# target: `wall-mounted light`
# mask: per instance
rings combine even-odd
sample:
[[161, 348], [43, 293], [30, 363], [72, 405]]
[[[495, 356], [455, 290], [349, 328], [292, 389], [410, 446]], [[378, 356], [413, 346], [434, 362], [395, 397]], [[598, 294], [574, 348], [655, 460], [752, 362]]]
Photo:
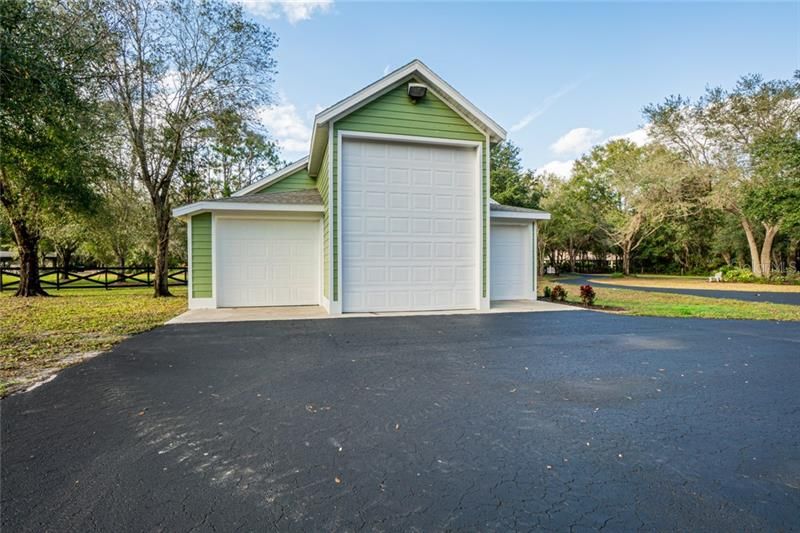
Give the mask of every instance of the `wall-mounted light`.
[[427, 93], [427, 88], [425, 85], [417, 83], [409, 83], [408, 85], [407, 94], [415, 104], [419, 100], [425, 97]]

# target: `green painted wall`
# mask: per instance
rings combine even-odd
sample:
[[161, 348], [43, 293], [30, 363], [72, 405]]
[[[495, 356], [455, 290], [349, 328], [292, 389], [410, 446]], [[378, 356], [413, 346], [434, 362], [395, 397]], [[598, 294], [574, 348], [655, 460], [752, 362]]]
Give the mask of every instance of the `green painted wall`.
[[[329, 277], [330, 262], [329, 245], [330, 241], [329, 222], [330, 218], [329, 199], [329, 152], [326, 148], [321, 164], [320, 170], [317, 177], [316, 186], [322, 198], [324, 208], [323, 217], [323, 295], [330, 300], [330, 275]], [[336, 269], [334, 265], [334, 277], [336, 274]]]
[[212, 246], [211, 213], [203, 213], [191, 217], [191, 222], [192, 284], [192, 298], [212, 298]]
[[[477, 130], [441, 100], [429, 91], [426, 97], [415, 104], [407, 97], [407, 80], [377, 99], [358, 109], [335, 123], [332, 150], [334, 176], [331, 182], [333, 189], [333, 233], [337, 235], [337, 215], [338, 211], [336, 186], [338, 167], [338, 132], [342, 130], [349, 131], [369, 132], [477, 141], [484, 143], [481, 165], [482, 171], [482, 186], [481, 191], [483, 210], [482, 215], [484, 219], [482, 241], [482, 295], [486, 298], [487, 292], [486, 262], [487, 258], [487, 233], [489, 225], [488, 200], [486, 193], [488, 179], [486, 163], [486, 155], [489, 149], [485, 134]], [[336, 270], [338, 261], [338, 242], [334, 239], [333, 258], [334, 273], [333, 300], [338, 302], [339, 296], [338, 278]]]
[[269, 192], [282, 192], [304, 190], [312, 189], [316, 188], [316, 184], [313, 178], [308, 175], [307, 169], [301, 169], [264, 188], [259, 191], [255, 194]]

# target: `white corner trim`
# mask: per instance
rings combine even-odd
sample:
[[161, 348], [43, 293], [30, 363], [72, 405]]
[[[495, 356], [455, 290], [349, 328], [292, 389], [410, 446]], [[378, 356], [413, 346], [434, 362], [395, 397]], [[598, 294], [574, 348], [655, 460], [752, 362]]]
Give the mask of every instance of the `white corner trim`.
[[269, 204], [265, 203], [231, 202], [202, 201], [173, 209], [173, 217], [180, 217], [204, 211], [244, 211], [267, 212], [324, 212], [324, 207], [320, 205], [300, 204]]
[[416, 74], [423, 78], [426, 83], [474, 116], [484, 127], [480, 129], [488, 130], [496, 139], [503, 140], [506, 136], [506, 131], [424, 64], [416, 59], [396, 70], [316, 115], [313, 128], [315, 129], [321, 124], [340, 117], [368, 101], [372, 98], [405, 79]]
[[[337, 141], [336, 196], [336, 232], [335, 239], [337, 253], [336, 258], [336, 297], [332, 299], [332, 307], [331, 312], [334, 314], [341, 314], [343, 309], [343, 262], [342, 260], [344, 248], [342, 237], [342, 171], [343, 145], [344, 131], [338, 131]], [[334, 293], [332, 284], [331, 289], [331, 295], [333, 298]], [[335, 128], [330, 126], [329, 131], [334, 132]]]
[[238, 197], [246, 195], [264, 188], [293, 174], [298, 171], [303, 169], [307, 164], [310, 156], [306, 156], [273, 173], [253, 183], [246, 187], [231, 194], [232, 197]]
[[216, 213], [211, 213], [211, 230], [212, 245], [211, 249], [212, 255], [211, 259], [212, 269], [212, 297], [213, 307], [217, 309], [217, 303], [219, 298], [218, 283], [218, 273], [219, 269], [218, 258], [218, 240], [217, 236], [218, 230], [218, 222]]
[[[483, 268], [481, 283], [479, 288], [483, 289], [483, 282], [485, 279], [486, 290], [485, 295], [481, 291], [481, 309], [489, 309], [491, 305], [491, 212], [490, 205], [491, 195], [490, 191], [491, 183], [491, 139], [489, 134], [485, 135], [486, 142], [483, 157], [485, 158], [485, 177], [479, 165], [479, 171], [481, 177], [480, 186], [485, 178], [485, 184], [481, 192], [486, 195], [481, 197], [481, 209], [478, 213], [483, 230], [479, 235], [479, 240], [485, 235], [485, 263], [482, 254], [479, 258], [479, 263]], [[483, 207], [486, 209], [486, 215], [484, 215]], [[484, 245], [482, 240], [479, 249]]]
[[538, 224], [535, 220], [532, 225], [532, 244], [533, 248], [532, 259], [533, 267], [532, 280], [532, 297], [535, 301], [538, 297]]
[[186, 219], [187, 227], [187, 250], [188, 254], [187, 269], [187, 282], [189, 305], [190, 305], [193, 298], [193, 285], [192, 272], [194, 249], [192, 239], [192, 229], [193, 221], [191, 216]]
[[550, 220], [551, 216], [550, 213], [533, 213], [509, 211], [493, 211], [490, 209], [492, 219], [509, 219], [532, 220]]

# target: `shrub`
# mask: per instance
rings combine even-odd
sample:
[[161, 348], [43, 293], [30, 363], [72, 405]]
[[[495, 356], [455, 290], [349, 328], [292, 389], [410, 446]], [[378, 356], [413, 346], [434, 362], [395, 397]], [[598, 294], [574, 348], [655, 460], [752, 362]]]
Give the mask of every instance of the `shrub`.
[[551, 291], [550, 299], [553, 301], [566, 301], [567, 295], [567, 291], [560, 285], [555, 285]]
[[551, 298], [551, 289], [549, 286], [545, 286], [543, 292], [544, 299], [545, 298]]
[[590, 306], [594, 305], [596, 294], [592, 286], [587, 284], [580, 287], [580, 294], [581, 300], [585, 306]]
[[620, 272], [614, 272], [609, 276], [612, 278], [622, 278], [624, 277], [624, 273]]
[[754, 282], [758, 281], [758, 277], [753, 274], [751, 270], [743, 268], [735, 267], [737, 268], [732, 268], [723, 273], [723, 280], [727, 282]]

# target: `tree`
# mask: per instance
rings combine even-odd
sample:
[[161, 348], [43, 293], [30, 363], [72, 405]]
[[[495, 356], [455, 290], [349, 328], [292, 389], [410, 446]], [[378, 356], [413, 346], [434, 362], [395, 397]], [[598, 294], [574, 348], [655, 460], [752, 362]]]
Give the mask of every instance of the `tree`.
[[64, 271], [59, 274], [65, 279], [69, 277], [69, 271], [72, 266], [72, 261], [79, 248], [86, 241], [86, 229], [87, 221], [85, 215], [72, 212], [61, 212], [57, 210], [52, 213], [48, 213], [42, 226], [44, 230], [44, 239], [56, 253], [58, 262], [58, 267]]
[[105, 29], [95, 15], [90, 3], [76, 0], [56, 1], [6, 0], [0, 3], [0, 77], [3, 89], [0, 93], [0, 200], [10, 224], [19, 253], [20, 279], [17, 296], [47, 295], [40, 285], [38, 259], [43, 220], [47, 213], [57, 207], [62, 210], [80, 210], [92, 207], [95, 198], [89, 181], [102, 172], [103, 164], [98, 148], [102, 145], [103, 118], [97, 113], [98, 95], [98, 72], [104, 56]]
[[280, 158], [278, 146], [263, 133], [254, 128], [235, 109], [227, 108], [211, 115], [210, 124], [188, 140], [183, 151], [183, 156], [176, 173], [175, 202], [190, 203], [204, 198], [225, 197], [257, 180], [265, 177], [284, 165]]
[[537, 208], [542, 194], [542, 184], [538, 177], [530, 170], [523, 171], [520, 155], [520, 149], [510, 141], [506, 141], [491, 147], [491, 180], [490, 189], [491, 197], [501, 204], [527, 208]]
[[684, 206], [679, 192], [681, 183], [690, 173], [678, 155], [657, 144], [639, 147], [625, 140], [616, 140], [594, 148], [590, 153], [576, 161], [573, 179], [583, 190], [584, 199], [592, 208], [597, 226], [607, 237], [611, 245], [619, 249], [622, 259], [624, 274], [630, 274], [632, 253], [639, 248], [647, 237], [654, 233], [666, 219], [683, 214]]
[[128, 266], [131, 256], [136, 252], [147, 248], [152, 232], [152, 224], [149, 224], [148, 199], [143, 191], [138, 191], [135, 186], [120, 180], [110, 180], [103, 187], [101, 204], [87, 226], [86, 237], [88, 248], [94, 256], [105, 262], [113, 262], [122, 269]]
[[[785, 217], [785, 202], [772, 203], [764, 200], [794, 194], [785, 187], [799, 187], [788, 179], [774, 179], [771, 173], [782, 166], [778, 161], [789, 162], [785, 154], [800, 133], [800, 70], [792, 80], [765, 81], [758, 75], [743, 76], [733, 89], [711, 88], [695, 102], [680, 96], [669, 97], [663, 103], [648, 105], [643, 112], [650, 122], [652, 137], [679, 151], [692, 163], [706, 168], [709, 187], [708, 202], [735, 215], [738, 219], [747, 239], [753, 273], [758, 276], [769, 276], [771, 269], [771, 253], [775, 236], [790, 220]], [[763, 230], [763, 236], [759, 236], [759, 225]]]
[[241, 5], [215, 0], [174, 0], [167, 3], [154, 0], [112, 0], [107, 17], [119, 47], [109, 73], [109, 90], [120, 111], [137, 166], [137, 177], [147, 191], [152, 205], [156, 237], [154, 296], [168, 296], [168, 261], [173, 183], [187, 140], [199, 130], [209, 125], [214, 112], [227, 105], [244, 115], [257, 105], [269, 103], [275, 65], [272, 53], [277, 41], [272, 32], [245, 18]]
[[[551, 214], [551, 220], [542, 225], [539, 238], [552, 247], [552, 253], [557, 250], [566, 251], [571, 271], [575, 271], [579, 252], [588, 249], [593, 241], [597, 241], [596, 227], [593, 204], [586, 188], [580, 182], [573, 178], [565, 181], [553, 175], [545, 176], [546, 189], [547, 193], [541, 202], [542, 208]], [[550, 262], [557, 263], [557, 259], [553, 255]]]

